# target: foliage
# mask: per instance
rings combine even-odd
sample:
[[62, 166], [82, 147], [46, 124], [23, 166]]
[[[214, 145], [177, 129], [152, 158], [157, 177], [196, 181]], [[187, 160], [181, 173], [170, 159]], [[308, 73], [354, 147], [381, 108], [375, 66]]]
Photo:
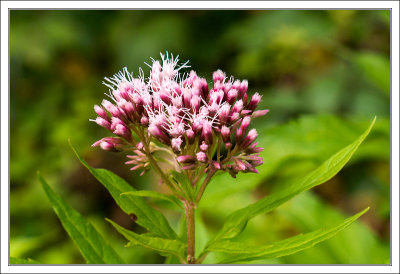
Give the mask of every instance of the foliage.
[[[300, 235], [262, 247], [254, 247], [231, 241], [242, 232], [249, 220], [259, 214], [267, 212], [275, 208], [301, 192], [328, 180], [342, 168], [369, 133], [376, 119], [360, 137], [328, 159], [319, 167], [307, 175], [291, 188], [284, 189], [273, 194], [231, 214], [223, 227], [214, 239], [209, 242], [199, 257], [199, 262], [205, 259], [207, 253], [214, 251], [234, 254], [220, 262], [227, 263], [256, 260], [262, 258], [275, 258], [295, 253], [310, 247], [333, 236], [340, 231], [348, 226], [368, 210], [367, 209], [333, 227], [318, 230], [304, 235]], [[124, 193], [121, 189], [127, 190], [130, 186], [120, 178], [107, 170], [95, 169], [89, 166], [74, 149], [77, 156], [95, 177], [99, 179], [115, 198], [116, 202], [129, 214], [135, 214], [137, 222], [148, 229], [148, 234], [137, 234], [122, 227], [112, 221], [108, 220], [116, 229], [130, 241], [127, 246], [141, 245], [156, 251], [162, 255], [171, 254], [176, 256], [184, 263], [186, 255], [186, 244], [180, 240], [167, 223], [165, 217], [147, 205], [140, 196], [132, 195], [116, 195]], [[122, 259], [106, 244], [97, 231], [59, 197], [51, 189], [39, 174], [40, 180], [45, 191], [64, 227], [80, 249], [88, 263], [122, 263]], [[125, 196], [130, 196], [132, 200], [126, 201], [120, 199]], [[129, 209], [129, 205], [136, 205], [141, 204]]]
[[[143, 62], [143, 56], [154, 56], [162, 51], [180, 52], [183, 59], [189, 59], [201, 76], [209, 76], [209, 72], [219, 68], [239, 77], [249, 79], [251, 92], [256, 91], [263, 95], [262, 106], [270, 109], [268, 120], [260, 120], [257, 126], [261, 146], [265, 147], [266, 163], [261, 166], [260, 174], [240, 176], [235, 180], [221, 174], [208, 186], [196, 217], [196, 253], [200, 254], [207, 242], [217, 234], [229, 213], [287, 187], [320, 165], [333, 154], [354, 140], [367, 126], [373, 116], [377, 114], [377, 121], [369, 136], [341, 172], [328, 182], [295, 197], [271, 212], [252, 218], [237, 239], [252, 245], [276, 242], [298, 234], [311, 232], [323, 226], [333, 226], [352, 214], [370, 206], [370, 210], [358, 221], [331, 239], [298, 253], [274, 259], [258, 259], [255, 263], [303, 263], [380, 264], [390, 262], [390, 86], [390, 11], [384, 11], [176, 11], [34, 11], [12, 10], [10, 24], [10, 255], [19, 258], [31, 258], [44, 263], [85, 263], [84, 259], [59, 222], [34, 175], [39, 169], [70, 204], [85, 217], [127, 263], [163, 263], [164, 257], [142, 247], [124, 248], [125, 239], [113, 231], [113, 227], [104, 221], [104, 216], [141, 235], [145, 230], [123, 212], [98, 182], [78, 164], [66, 140], [70, 138], [90, 165], [112, 170], [136, 189], [167, 192], [150, 173], [142, 177], [123, 166], [123, 159], [106, 152], [99, 152], [88, 147], [104, 133], [86, 119], [93, 114], [89, 106], [99, 101], [104, 89], [100, 86], [101, 78], [126, 66], [133, 69]], [[125, 195], [139, 197], [166, 217], [173, 230], [185, 225], [176, 211], [178, 207], [169, 201], [140, 193]], [[224, 260], [225, 254], [210, 253], [203, 263], [215, 263]], [[173, 255], [165, 262], [180, 263]], [[178, 233], [183, 241], [186, 235]]]

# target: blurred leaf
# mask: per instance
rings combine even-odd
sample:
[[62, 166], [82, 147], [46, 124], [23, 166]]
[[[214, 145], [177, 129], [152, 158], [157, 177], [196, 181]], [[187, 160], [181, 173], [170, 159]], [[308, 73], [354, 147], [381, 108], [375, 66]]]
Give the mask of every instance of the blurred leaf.
[[135, 189], [119, 176], [109, 171], [104, 169], [92, 168], [79, 154], [75, 148], [71, 145], [73, 150], [81, 162], [107, 189], [121, 209], [128, 214], [134, 214], [137, 218], [136, 222], [158, 236], [165, 237], [171, 239], [176, 239], [177, 235], [169, 225], [165, 217], [158, 211], [149, 206], [144, 199], [138, 196], [128, 195], [120, 195], [123, 193], [136, 191]]
[[384, 92], [385, 92], [388, 97], [390, 96], [390, 60], [381, 54], [370, 52], [359, 53], [355, 54], [354, 58], [356, 64], [364, 74], [366, 79], [370, 81], [374, 84]]
[[129, 195], [143, 197], [148, 197], [163, 200], [168, 201], [176, 205], [181, 208], [183, 208], [182, 203], [179, 199], [174, 196], [170, 195], [166, 195], [158, 192], [146, 190], [142, 190], [140, 191], [134, 191], [121, 193], [121, 195]]
[[255, 260], [265, 258], [275, 258], [292, 254], [311, 247], [319, 243], [332, 237], [342, 230], [346, 228], [367, 211], [369, 207], [361, 212], [347, 219], [341, 223], [333, 227], [325, 228], [309, 233], [302, 235], [302, 234], [274, 243], [265, 247], [260, 247], [250, 246], [237, 242], [233, 242], [228, 240], [217, 242], [208, 247], [209, 251], [221, 252], [233, 254], [219, 263], [230, 263]]
[[107, 219], [115, 228], [120, 233], [126, 238], [130, 241], [127, 246], [140, 245], [155, 250], [163, 255], [166, 253], [178, 256], [180, 258], [185, 261], [186, 248], [185, 244], [179, 240], [174, 240], [156, 237], [149, 236], [145, 234], [140, 235], [126, 229], [120, 226], [111, 220]]
[[102, 237], [92, 225], [88, 222], [76, 211], [72, 208], [58, 195], [52, 190], [39, 173], [38, 176], [44, 190], [63, 226], [71, 238], [78, 247], [88, 263], [91, 264], [123, 264], [123, 261], [110, 245], [108, 245]]
[[[307, 264], [311, 263], [326, 264], [338, 263], [339, 264], [381, 264], [385, 263], [386, 258], [390, 256], [390, 249], [378, 240], [380, 239], [366, 226], [365, 222], [375, 209], [371, 206], [371, 210], [364, 216], [365, 220], [355, 223], [350, 227], [333, 238], [324, 242], [314, 248], [306, 250], [295, 255], [285, 257], [283, 263], [296, 264]], [[343, 219], [344, 215], [335, 208], [328, 205], [316, 195], [310, 191], [301, 194], [296, 197], [277, 210], [278, 214], [291, 221], [291, 225], [296, 227], [301, 231], [311, 231], [317, 229], [322, 222], [327, 226], [331, 226]]]
[[339, 172], [348, 161], [369, 133], [376, 120], [375, 117], [366, 131], [357, 139], [351, 144], [341, 150], [331, 157], [316, 169], [289, 187], [276, 192], [244, 208], [237, 210], [229, 215], [223, 227], [219, 233], [207, 246], [218, 241], [235, 237], [243, 231], [249, 219], [261, 214], [265, 213], [275, 208], [289, 200], [300, 193], [327, 181]]
[[22, 259], [18, 258], [10, 257], [10, 264], [40, 264], [40, 263], [34, 260], [29, 258], [27, 259]]

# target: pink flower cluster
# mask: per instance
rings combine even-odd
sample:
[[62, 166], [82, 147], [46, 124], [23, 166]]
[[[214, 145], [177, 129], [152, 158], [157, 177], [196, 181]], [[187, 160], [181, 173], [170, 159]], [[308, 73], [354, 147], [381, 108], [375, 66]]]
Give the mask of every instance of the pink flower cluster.
[[187, 62], [178, 67], [178, 58], [169, 57], [167, 52], [166, 56], [161, 54], [161, 62], [152, 59], [150, 76], [145, 79], [142, 69], [137, 79], [125, 68], [111, 78], [105, 78], [110, 89], [110, 95], [111, 101], [103, 100], [102, 106], [95, 105], [94, 109], [98, 116], [94, 121], [101, 126], [114, 133], [117, 137], [107, 137], [96, 142], [93, 146], [100, 146], [103, 150], [116, 151], [129, 150], [134, 152], [127, 164], [134, 164], [133, 169], [141, 169], [146, 170], [150, 168], [149, 156], [159, 147], [167, 147], [180, 169], [189, 170], [195, 170], [200, 167], [211, 170], [226, 170], [234, 177], [239, 172], [257, 172], [256, 167], [263, 163], [259, 153], [262, 149], [256, 144], [257, 133], [256, 129], [249, 129], [252, 118], [267, 114], [268, 110], [256, 110], [261, 98], [257, 92], [249, 98], [247, 92], [248, 84], [246, 80], [241, 81], [226, 77], [225, 73], [220, 70], [213, 73], [213, 85], [210, 89], [206, 79], [199, 77], [193, 70], [188, 74], [181, 74], [180, 70], [187, 67]]

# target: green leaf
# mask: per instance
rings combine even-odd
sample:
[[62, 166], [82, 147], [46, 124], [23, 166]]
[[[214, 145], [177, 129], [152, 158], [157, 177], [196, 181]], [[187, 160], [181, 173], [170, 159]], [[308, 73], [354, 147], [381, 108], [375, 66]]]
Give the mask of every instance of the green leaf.
[[190, 201], [195, 201], [195, 195], [194, 190], [191, 183], [187, 177], [187, 176], [174, 170], [170, 170], [169, 172], [172, 179], [176, 181], [183, 189], [187, 197]]
[[275, 258], [289, 255], [314, 246], [315, 245], [334, 236], [340, 231], [346, 228], [367, 211], [369, 208], [366, 209], [340, 223], [335, 226], [318, 230], [308, 233], [295, 236], [272, 244], [264, 247], [249, 246], [239, 242], [233, 242], [229, 240], [220, 241], [213, 244], [208, 247], [209, 251], [228, 253], [233, 255], [229, 256], [218, 263], [229, 263], [255, 260], [260, 259]]
[[179, 199], [174, 196], [170, 195], [167, 195], [153, 191], [145, 190], [140, 190], [142, 191], [137, 191], [125, 192], [120, 195], [129, 195], [141, 197], [148, 197], [163, 200], [168, 201], [176, 205], [181, 208], [183, 208], [182, 203]]
[[55, 193], [41, 176], [38, 172], [38, 176], [44, 190], [64, 228], [80, 250], [83, 256], [89, 264], [124, 264], [124, 262], [110, 245], [109, 246], [95, 228], [88, 222], [76, 211], [65, 202], [60, 196]]
[[10, 257], [10, 264], [42, 264], [34, 260], [29, 258], [27, 259], [23, 259], [12, 257]]
[[137, 191], [123, 179], [117, 175], [108, 170], [91, 167], [80, 155], [75, 148], [71, 145], [73, 150], [81, 162], [104, 186], [109, 191], [113, 198], [122, 210], [129, 215], [134, 214], [136, 217], [136, 222], [158, 236], [171, 239], [176, 239], [177, 235], [168, 223], [165, 217], [160, 212], [149, 206], [143, 198], [131, 195], [120, 195], [123, 193]]
[[145, 234], [137, 234], [122, 227], [117, 224], [111, 220], [107, 219], [107, 221], [111, 223], [117, 231], [123, 235], [126, 239], [130, 241], [127, 246], [140, 245], [147, 248], [155, 250], [161, 254], [165, 256], [165, 253], [171, 254], [177, 256], [183, 260], [185, 259], [186, 249], [186, 244], [179, 240], [175, 240], [149, 236]]
[[[308, 162], [310, 165], [297, 172], [297, 178], [316, 168], [332, 155], [356, 139], [368, 126], [373, 119], [356, 117], [343, 119], [336, 116], [323, 114], [324, 115], [305, 115], [284, 124], [267, 128], [262, 122], [257, 126], [259, 146], [265, 148], [260, 154], [266, 163], [258, 167], [259, 174], [249, 173], [239, 173], [237, 179], [233, 179], [229, 174], [219, 173], [224, 175], [215, 176], [207, 188], [200, 203], [202, 208], [221, 213], [232, 211], [240, 208], [240, 203], [231, 204], [230, 199], [247, 191], [252, 191], [259, 185], [271, 179], [280, 178], [287, 172], [294, 172], [292, 164]], [[353, 164], [362, 160], [383, 161], [390, 163], [390, 120], [384, 117], [379, 117], [376, 122], [368, 137], [358, 149], [356, 154], [352, 157], [348, 164]], [[223, 202], [227, 203], [224, 207]]]
[[372, 83], [379, 88], [389, 96], [390, 96], [390, 62], [389, 58], [381, 54], [374, 53], [370, 52], [363, 52], [355, 55], [355, 62], [364, 74], [366, 79]]
[[291, 183], [289, 187], [278, 191], [244, 208], [237, 210], [229, 215], [221, 230], [218, 234], [207, 246], [217, 241], [233, 238], [242, 232], [246, 225], [248, 220], [260, 214], [266, 213], [279, 206], [302, 192], [325, 182], [330, 179], [339, 172], [342, 168], [349, 160], [353, 154], [369, 133], [377, 118], [374, 118], [366, 131], [357, 139], [351, 144], [347, 146], [332, 156], [316, 169], [295, 183]]
[[[383, 241], [365, 224], [361, 222], [355, 222], [348, 228], [329, 240], [325, 241], [312, 249], [308, 249], [296, 254], [284, 257], [282, 263], [289, 264], [384, 264], [387, 257], [390, 256], [390, 250], [389, 243]], [[320, 228], [320, 224], [324, 224], [324, 226], [333, 226], [345, 219], [344, 215], [337, 209], [327, 203], [312, 191], [308, 191], [301, 194], [292, 199], [283, 206], [278, 208], [276, 214], [290, 223], [293, 228], [300, 231], [312, 231]]]

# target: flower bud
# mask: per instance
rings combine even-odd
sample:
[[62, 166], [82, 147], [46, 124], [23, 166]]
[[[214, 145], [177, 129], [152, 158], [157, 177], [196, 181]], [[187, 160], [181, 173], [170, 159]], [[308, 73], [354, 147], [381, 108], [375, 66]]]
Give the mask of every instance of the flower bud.
[[254, 111], [257, 107], [260, 101], [262, 96], [257, 93], [255, 93], [251, 98], [251, 99], [247, 107], [247, 109], [252, 110]]
[[180, 152], [181, 150], [181, 146], [183, 141], [182, 141], [181, 137], [176, 137], [178, 138], [172, 138], [171, 143], [171, 145], [174, 151], [176, 152]]
[[112, 116], [117, 117], [121, 115], [119, 114], [121, 114], [119, 109], [114, 105], [110, 102], [106, 100], [103, 100], [102, 104], [103, 106]]
[[232, 83], [232, 88], [238, 90], [239, 92], [241, 84], [240, 80], [235, 80], [233, 84]]
[[136, 147], [138, 150], [142, 150], [144, 147], [144, 146], [143, 142], [138, 142], [136, 146]]
[[100, 146], [103, 150], [115, 152], [119, 151], [112, 145], [114, 144], [104, 141], [100, 143]]
[[168, 145], [170, 142], [170, 140], [166, 134], [156, 125], [152, 123], [153, 124], [150, 124], [148, 128], [148, 132], [157, 139], [164, 143]]
[[240, 118], [240, 114], [236, 112], [236, 113], [231, 114], [229, 121], [230, 119], [230, 123], [235, 123]]
[[247, 131], [247, 129], [250, 124], [251, 118], [249, 116], [245, 116], [247, 117], [244, 117], [241, 123], [240, 128], [241, 129], [243, 133]]
[[221, 135], [224, 143], [226, 143], [230, 142], [230, 131], [228, 127], [224, 125], [223, 127], [222, 125], [221, 131]]
[[269, 109], [264, 109], [266, 110], [262, 110], [254, 111], [251, 116], [253, 118], [255, 118], [260, 117], [266, 115], [269, 111]]
[[110, 120], [110, 119], [105, 110], [101, 107], [97, 105], [95, 105], [94, 108], [95, 112], [102, 118], [108, 121]]
[[112, 117], [111, 120], [111, 124], [110, 129], [114, 131], [115, 130], [117, 125], [121, 125], [126, 126], [124, 122], [120, 119], [116, 117]]
[[232, 104], [234, 101], [235, 100], [236, 100], [238, 93], [239, 92], [235, 89], [230, 89], [227, 95], [227, 99], [228, 103]]
[[256, 129], [251, 129], [253, 130], [250, 130], [247, 136], [246, 136], [241, 144], [242, 149], [243, 148], [247, 148], [257, 137], [257, 133]]
[[212, 127], [210, 122], [208, 121], [204, 121], [202, 130], [202, 134], [203, 140], [204, 140], [206, 144], [212, 144]]
[[230, 105], [228, 103], [224, 103], [220, 108], [219, 113], [219, 119], [221, 123], [226, 123], [228, 121], [230, 112]]
[[208, 159], [207, 160], [207, 156], [206, 153], [205, 153], [201, 151], [201, 152], [196, 153], [196, 157], [199, 162], [206, 163]]
[[177, 161], [182, 164], [194, 163], [196, 160], [193, 156], [189, 155], [182, 155], [177, 157]]
[[149, 124], [149, 120], [146, 116], [142, 116], [140, 120], [140, 122], [143, 126], [147, 126]]
[[192, 129], [188, 129], [187, 131], [186, 129], [186, 135], [188, 139], [189, 144], [193, 144], [195, 139], [195, 134], [193, 130]]
[[246, 170], [246, 166], [245, 165], [240, 159], [236, 158], [234, 158], [235, 165], [234, 169], [239, 171], [243, 171]]
[[207, 151], [208, 147], [208, 145], [203, 141], [201, 145], [200, 146], [200, 150], [205, 151]]
[[214, 83], [219, 82], [223, 82], [225, 78], [226, 74], [225, 76], [225, 73], [220, 70], [218, 70], [214, 72], [213, 75], [213, 81]]
[[97, 117], [94, 121], [99, 125], [109, 130], [110, 130], [111, 124], [110, 122], [106, 120], [101, 117]]
[[195, 95], [190, 99], [190, 105], [191, 109], [196, 111], [197, 112], [199, 110], [201, 102], [201, 98], [199, 96]]
[[131, 101], [130, 103], [124, 99], [122, 99], [117, 103], [121, 110], [122, 109], [124, 111], [127, 116], [128, 117], [132, 120], [134, 120], [136, 115], [135, 108]]
[[242, 98], [246, 93], [248, 89], [248, 82], [247, 80], [243, 80], [240, 85], [239, 92], [239, 97]]
[[231, 112], [232, 113], [240, 113], [243, 108], [243, 102], [241, 99], [237, 101], [236, 102], [233, 106]]
[[125, 125], [121, 124], [117, 124], [113, 133], [124, 138], [129, 142], [132, 141], [132, 136], [131, 132]]

